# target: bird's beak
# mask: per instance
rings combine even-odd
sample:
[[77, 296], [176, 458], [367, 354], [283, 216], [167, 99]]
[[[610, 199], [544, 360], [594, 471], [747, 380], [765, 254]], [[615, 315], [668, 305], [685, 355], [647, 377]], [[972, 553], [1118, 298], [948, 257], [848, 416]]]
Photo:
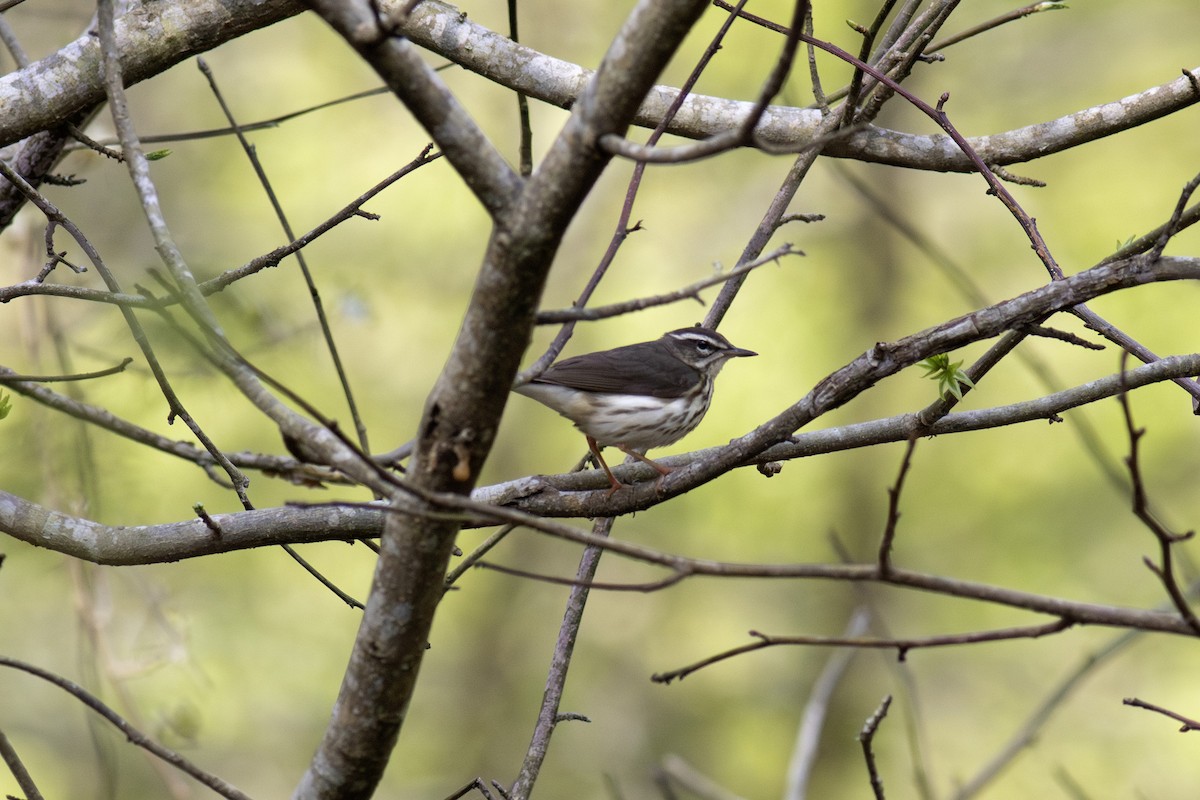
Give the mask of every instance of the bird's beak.
[[735, 347], [725, 351], [725, 355], [728, 357], [744, 357], [757, 356], [758, 353], [747, 349], [737, 348]]

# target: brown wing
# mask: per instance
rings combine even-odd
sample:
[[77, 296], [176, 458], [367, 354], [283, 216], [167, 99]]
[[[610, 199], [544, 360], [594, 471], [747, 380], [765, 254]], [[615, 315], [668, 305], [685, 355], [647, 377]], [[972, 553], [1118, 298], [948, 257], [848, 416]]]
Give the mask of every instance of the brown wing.
[[700, 373], [663, 351], [659, 344], [651, 342], [635, 344], [566, 359], [551, 366], [536, 382], [556, 384], [579, 390], [606, 393], [637, 394], [658, 397], [678, 397], [701, 381]]

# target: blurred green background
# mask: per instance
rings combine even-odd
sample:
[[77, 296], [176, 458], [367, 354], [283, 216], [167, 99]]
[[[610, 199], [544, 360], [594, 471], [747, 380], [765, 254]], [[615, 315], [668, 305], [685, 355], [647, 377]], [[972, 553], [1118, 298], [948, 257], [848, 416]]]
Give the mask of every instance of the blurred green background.
[[[146, 568], [93, 568], [0, 538], [0, 651], [83, 682], [149, 732], [257, 798], [287, 797], [305, 768], [327, 720], [359, 618], [276, 548]], [[807, 582], [694, 579], [660, 593], [593, 593], [562, 706], [593, 721], [559, 726], [536, 794], [550, 798], [654, 797], [655, 766], [676, 753], [743, 798], [779, 797], [800, 717], [830, 650], [777, 648], [724, 662], [664, 688], [648, 678], [748, 640], [747, 631], [836, 635], [862, 601], [894, 635], [918, 636], [1035, 622], [1019, 612], [893, 590]], [[1041, 285], [1046, 277], [1019, 229], [977, 176], [916, 174], [885, 167], [824, 161], [811, 172], [791, 210], [827, 215], [821, 224], [787, 226], [775, 237], [808, 253], [754, 273], [721, 328], [736, 343], [762, 354], [726, 369], [705, 424], [671, 453], [722, 443], [773, 416], [861, 351], [974, 309], [930, 255], [904, 238], [849, 182], [853, 176], [968, 274], [989, 303]], [[1140, 559], [1158, 548], [1111, 480], [1128, 445], [1116, 401], [1043, 423], [920, 442], [905, 492], [895, 561], [902, 566], [1077, 600], [1154, 607], [1166, 597]], [[456, 333], [488, 234], [486, 217], [443, 160], [421, 169], [366, 205], [380, 221], [351, 220], [306, 249], [377, 451], [406, 442]], [[1080, 628], [1045, 640], [913, 652], [902, 666], [888, 653], [860, 652], [834, 695], [810, 798], [869, 796], [856, 734], [886, 693], [898, 697], [874, 744], [889, 797], [918, 797], [918, 759], [938, 798], [976, 774], [1060, 681], [1119, 632]], [[529, 739], [567, 589], [474, 570], [440, 608], [419, 691], [379, 797], [441, 799], [474, 777], [512, 782]], [[1033, 17], [946, 50], [946, 63], [920, 66], [908, 87], [931, 102], [948, 90], [953, 121], [968, 137], [1010, 130], [1166, 83], [1197, 63], [1195, 0], [1086, 5]], [[1198, 716], [1200, 651], [1182, 637], [1143, 637], [1090, 674], [1023, 755], [981, 797], [1194, 797], [1200, 778], [1194, 742], [1167, 719], [1120, 705], [1130, 695]], [[859, 560], [874, 556], [903, 447], [894, 445], [789, 463], [773, 480], [744, 469], [664, 506], [617, 521], [615, 536], [684, 555], [743, 562], [836, 562], [835, 540]], [[0, 432], [0, 487], [55, 508], [121, 526], [186, 519], [197, 501], [213, 513], [238, 510], [236, 497], [190, 466], [17, 399]], [[1048, 188], [1012, 187], [1068, 273], [1091, 266], [1121, 242], [1163, 223], [1200, 162], [1196, 109], [1081, 149], [1011, 169], [1048, 182]], [[645, 227], [625, 243], [595, 303], [668, 292], [733, 264], [792, 160], [739, 151], [703, 163], [650, 169], [632, 217]], [[394, 99], [378, 96], [310, 114], [250, 136], [297, 232], [313, 227], [417, 154], [429, 140]], [[20, 673], [0, 671], [0, 723], [48, 797], [170, 797], [149, 761], [60, 691]], [[226, 137], [176, 143], [152, 169], [174, 237], [201, 280], [242, 264], [285, 241], [237, 141]], [[372, 72], [316, 18], [305, 14], [204, 55], [241, 122], [273, 117], [379, 85]], [[346, 425], [350, 422], [294, 261], [212, 297], [211, 304], [247, 357]], [[105, 368], [137, 351], [113, 308], [27, 298], [0, 309], [0, 363], [22, 372], [78, 370]], [[45, 193], [82, 227], [126, 286], [146, 284], [158, 263], [124, 167], [81, 152], [62, 165], [88, 183]], [[1133, 395], [1154, 504], [1168, 524], [1183, 530], [1200, 518], [1196, 424], [1187, 395], [1166, 384]], [[223, 449], [282, 453], [277, 431], [160, 324], [145, 318], [183, 402]], [[583, 439], [552, 412], [522, 397], [511, 402], [482, 482], [566, 470], [583, 453]], [[1094, 309], [1162, 355], [1195, 351], [1196, 286], [1166, 283], [1095, 301]], [[522, 40], [553, 55], [594, 67], [631, 4], [522, 2]], [[612, 235], [631, 166], [614, 163], [574, 224], [556, 262], [543, 306], [566, 307], [579, 292]], [[193, 61], [129, 91], [139, 131], [145, 136], [223, 127], [224, 120]], [[751, 99], [780, 47], [777, 36], [737, 24], [697, 92]], [[84, 399], [172, 437], [185, 438], [144, 368], [73, 387]], [[703, 318], [703, 307], [681, 304], [579, 327], [567, 355], [647, 339]], [[5, 14], [34, 59], [54, 51], [86, 26], [88, 3], [32, 0]], [[821, 428], [920, 409], [934, 398], [934, 385], [910, 369], [818, 422]], [[514, 98], [477, 77], [452, 68], [440, 74], [515, 164]], [[1119, 356], [1038, 340], [1024, 346], [1062, 388], [1115, 372]], [[573, 574], [578, 549], [519, 531], [492, 554], [493, 561], [559, 575]], [[43, 219], [28, 209], [0, 240], [0, 282], [24, 281], [40, 268]], [[301, 548], [305, 557], [352, 595], [366, 597], [373, 561], [366, 547], [332, 544]], [[1047, 392], [1028, 364], [1011, 358], [968, 398], [965, 408], [1000, 406]], [[816, 3], [817, 34], [857, 51], [844, 19], [871, 21], [872, 3]], [[255, 474], [249, 494], [259, 508], [296, 500], [367, 499], [341, 489], [310, 491]], [[722, 20], [709, 12], [663, 81], [677, 86]], [[566, 114], [532, 103], [535, 152], [546, 148]], [[963, 4], [947, 34], [1009, 10], [992, 1]], [[599, 579], [640, 582], [662, 574], [610, 556]], [[894, 102], [879, 123], [926, 134], [928, 120]], [[505, 31], [503, 3], [465, 7], [476, 22]], [[804, 66], [785, 91], [787, 102], [810, 102]], [[749, 10], [786, 21], [787, 3], [754, 2]], [[1194, 255], [1200, 238], [1188, 231], [1167, 252]], [[827, 89], [848, 72], [822, 58]], [[96, 287], [94, 273], [75, 278], [60, 268], [54, 279]], [[1105, 455], [1099, 463], [1081, 439], [1089, 429]], [[465, 531], [459, 544], [469, 551], [487, 532]], [[89, 130], [98, 139], [112, 133], [102, 115]], [[0, 792], [18, 792], [10, 775], [0, 772]], [[538, 332], [531, 359], [555, 331]]]

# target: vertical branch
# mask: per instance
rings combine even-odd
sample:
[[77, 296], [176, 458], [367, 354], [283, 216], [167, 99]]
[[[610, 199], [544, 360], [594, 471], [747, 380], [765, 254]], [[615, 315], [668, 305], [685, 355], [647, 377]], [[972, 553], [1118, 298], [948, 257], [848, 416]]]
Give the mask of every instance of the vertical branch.
[[220, 327], [199, 290], [195, 279], [172, 238], [159, 202], [157, 190], [150, 175], [149, 162], [142, 149], [133, 125], [124, 88], [124, 80], [115, 33], [115, 0], [99, 0], [98, 29], [101, 46], [102, 66], [106, 95], [134, 188], [137, 193], [155, 242], [156, 249], [177, 285], [181, 298], [190, 314], [203, 324], [207, 332], [220, 336]]
[[[532, 174], [533, 169], [532, 146], [532, 133], [527, 95], [517, 90], [516, 95], [518, 108], [519, 138], [519, 172], [521, 176], [527, 178]], [[514, 42], [519, 42], [517, 0], [507, 0], [509, 31], [510, 39]]]
[[[148, 162], [138, 144], [130, 122], [115, 38], [115, 12], [113, 0], [100, 0], [98, 16], [104, 78], [115, 125], [120, 135], [130, 173], [151, 227], [159, 253], [170, 270], [190, 311], [209, 325], [208, 330], [216, 333], [218, 328], [191, 274], [171, 240], [157, 202], [157, 194], [149, 177]], [[245, 475], [222, 453], [186, 410], [172, 388], [151, 347], [149, 340], [132, 310], [122, 304], [120, 309], [170, 406], [170, 419], [179, 416], [227, 473], [244, 507], [252, 507], [246, 491], [249, 482]], [[100, 273], [110, 291], [120, 292], [120, 285], [96, 252], [73, 225], [64, 224], [66, 218], [59, 214], [58, 222], [76, 238]], [[0, 169], [11, 182], [19, 183], [4, 165]]]
[[[551, 263], [570, 223], [610, 159], [596, 144], [601, 135], [624, 132], [646, 94], [705, 8], [705, 0], [642, 0], [634, 7], [539, 167], [526, 182], [510, 172], [471, 119], [403, 38], [392, 35], [372, 1], [310, 0], [313, 7], [374, 67], [426, 128], [492, 217], [495, 224], [459, 334], [426, 404], [407, 478], [416, 490], [469, 494], [489, 455], [512, 382], [531, 335], [536, 310]], [[398, 509], [387, 516], [371, 590], [331, 719], [308, 770], [295, 790], [295, 797], [347, 800], [371, 797], [388, 763], [411, 702], [461, 519]]]
[[907, 442], [905, 451], [897, 478], [894, 486], [888, 489], [889, 504], [887, 520], [879, 549], [877, 562], [880, 574], [885, 577], [891, 572], [892, 567], [891, 558], [897, 525], [900, 517], [899, 502], [905, 479], [911, 466], [912, 457], [918, 440], [916, 436], [910, 436]]
[[[836, 648], [831, 654], [813, 686], [804, 711], [787, 771], [787, 786], [783, 796], [784, 800], [804, 800], [807, 796], [809, 780], [817, 762], [821, 733], [833, 693], [843, 678], [857, 650], [853, 648]], [[866, 632], [870, 619], [870, 613], [865, 606], [854, 611], [842, 634], [846, 638], [859, 637]]]
[[866, 722], [858, 737], [863, 751], [871, 787], [876, 800], [884, 800], [884, 787], [878, 771], [873, 750], [873, 740], [879, 726], [885, 717], [892, 701], [892, 695], [887, 695], [874, 713]]
[[[559, 708], [574, 648], [590, 589], [603, 551], [600, 547], [590, 546], [583, 552], [559, 631], [534, 732], [519, 774], [508, 795], [509, 800], [528, 800], [548, 751], [551, 736], [560, 719]], [[595, 536], [606, 537], [611, 533], [613, 518], [601, 518], [594, 523], [592, 532]]]
[[[1173, 554], [1174, 544], [1193, 538], [1194, 531], [1177, 534], [1170, 531], [1151, 511], [1145, 484], [1140, 465], [1140, 442], [1146, 430], [1135, 426], [1127, 391], [1122, 391], [1118, 398], [1121, 405], [1130, 444], [1129, 455], [1124, 460], [1129, 470], [1132, 486], [1132, 512], [1154, 535], [1160, 546], [1160, 557], [1158, 565], [1146, 557], [1145, 564], [1160, 580], [1177, 610], [1190, 627], [1200, 636], [1200, 620], [1192, 609], [1186, 596], [1176, 577]], [[1122, 353], [1121, 376], [1124, 381], [1127, 353]]]

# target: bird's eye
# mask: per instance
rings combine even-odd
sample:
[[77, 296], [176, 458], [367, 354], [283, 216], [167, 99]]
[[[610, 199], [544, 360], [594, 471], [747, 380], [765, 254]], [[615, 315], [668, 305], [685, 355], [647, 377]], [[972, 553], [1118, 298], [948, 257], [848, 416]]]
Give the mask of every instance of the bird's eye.
[[713, 352], [714, 349], [711, 343], [699, 339], [695, 344], [697, 352], [702, 355], [707, 355]]

